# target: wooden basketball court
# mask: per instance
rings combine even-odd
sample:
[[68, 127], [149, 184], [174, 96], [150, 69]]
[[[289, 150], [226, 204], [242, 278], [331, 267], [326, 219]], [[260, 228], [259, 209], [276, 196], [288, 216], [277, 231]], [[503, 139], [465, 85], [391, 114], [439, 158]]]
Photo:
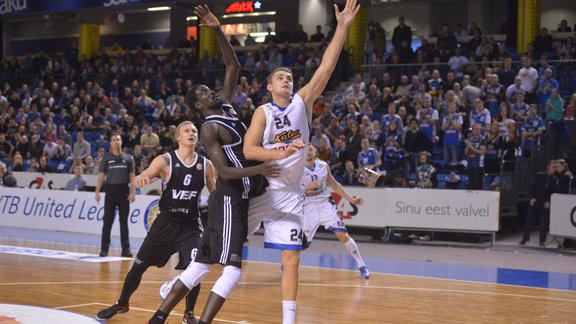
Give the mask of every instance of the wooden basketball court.
[[[372, 273], [370, 280], [362, 280], [355, 271], [302, 267], [297, 316], [297, 323], [576, 323], [576, 291], [567, 291], [414, 277]], [[115, 303], [120, 293], [124, 277], [131, 265], [129, 261], [94, 263], [53, 259], [23, 255], [0, 254], [0, 303], [29, 305], [69, 311], [93, 317], [101, 309]], [[274, 263], [246, 262], [242, 279], [218, 315], [216, 323], [281, 323], [280, 266]], [[164, 269], [151, 268], [145, 273], [141, 286], [133, 296], [129, 313], [117, 315], [108, 323], [145, 323], [160, 304], [158, 289], [161, 284], [178, 273], [174, 268], [176, 263], [174, 258]], [[97, 247], [58, 243], [41, 242], [4, 238], [0, 238], [0, 244], [87, 253], [99, 253]], [[213, 271], [205, 280], [196, 310], [197, 317], [201, 313], [208, 293], [220, 273], [220, 267], [216, 266]], [[181, 323], [183, 307], [179, 305], [169, 318], [169, 323]]]

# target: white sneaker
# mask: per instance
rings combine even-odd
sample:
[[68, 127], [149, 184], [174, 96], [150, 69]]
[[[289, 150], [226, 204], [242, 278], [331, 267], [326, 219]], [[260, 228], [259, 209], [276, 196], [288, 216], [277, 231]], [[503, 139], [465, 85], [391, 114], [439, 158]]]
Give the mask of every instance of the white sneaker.
[[366, 266], [363, 266], [359, 268], [359, 270], [361, 274], [361, 278], [365, 279], [369, 279], [370, 275], [370, 273]]
[[172, 289], [176, 281], [180, 278], [180, 274], [178, 275], [169, 281], [165, 283], [160, 287], [159, 291], [159, 295], [161, 300], [165, 300], [168, 295]]

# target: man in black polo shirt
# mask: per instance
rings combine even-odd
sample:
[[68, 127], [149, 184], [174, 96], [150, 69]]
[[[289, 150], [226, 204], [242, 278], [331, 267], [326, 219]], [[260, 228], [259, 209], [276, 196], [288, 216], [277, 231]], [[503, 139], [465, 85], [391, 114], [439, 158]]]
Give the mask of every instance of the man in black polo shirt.
[[118, 208], [120, 227], [122, 252], [121, 256], [128, 257], [132, 257], [130, 250], [128, 224], [129, 204], [135, 201], [135, 169], [134, 160], [132, 156], [122, 152], [122, 140], [120, 134], [116, 133], [111, 136], [110, 143], [110, 150], [103, 158], [100, 164], [98, 178], [95, 193], [96, 202], [99, 203], [100, 199], [100, 192], [104, 183], [106, 184], [102, 236], [100, 257], [108, 256], [108, 252], [110, 244], [110, 235], [116, 209]]

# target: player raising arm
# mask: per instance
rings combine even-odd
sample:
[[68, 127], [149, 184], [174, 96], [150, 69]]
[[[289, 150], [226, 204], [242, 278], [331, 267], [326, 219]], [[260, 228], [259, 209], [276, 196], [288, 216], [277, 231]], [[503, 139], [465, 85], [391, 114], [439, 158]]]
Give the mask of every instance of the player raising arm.
[[359, 9], [356, 0], [347, 0], [344, 8], [341, 12], [334, 4], [336, 18], [338, 22], [334, 37], [325, 51], [320, 65], [307, 85], [293, 96], [293, 74], [288, 68], [282, 67], [276, 69], [267, 77], [267, 90], [272, 94], [272, 101], [257, 108], [245, 137], [244, 154], [247, 159], [261, 161], [275, 161], [281, 168], [280, 178], [267, 178], [271, 186], [263, 195], [250, 200], [248, 223], [248, 232], [253, 233], [263, 222], [265, 229], [265, 247], [281, 250], [284, 271], [282, 275], [283, 323], [290, 324], [295, 322], [296, 299], [298, 288], [298, 269], [303, 240], [302, 224], [303, 210], [303, 200], [301, 183], [306, 157], [305, 148], [309, 140], [309, 126], [312, 116], [312, 104], [322, 93], [335, 67], [349, 27]]
[[[202, 141], [218, 175], [216, 188], [209, 198], [209, 217], [196, 259], [181, 275], [162, 287], [161, 295], [167, 294], [165, 300], [150, 320], [149, 324], [164, 323], [168, 315], [181, 299], [197, 287], [210, 270], [212, 265], [218, 263], [224, 266], [222, 274], [215, 284], [209, 296], [202, 314], [199, 323], [210, 323], [223, 305], [228, 295], [240, 279], [243, 254], [243, 244], [247, 235], [248, 200], [263, 194], [268, 184], [264, 175], [273, 178], [279, 174], [279, 170], [274, 164], [248, 161], [243, 156], [243, 139], [247, 129], [229, 103], [231, 99], [234, 87], [238, 80], [239, 64], [231, 46], [220, 27], [220, 23], [205, 5], [195, 7], [195, 12], [204, 22], [200, 25], [213, 29], [225, 62], [226, 70], [223, 90], [218, 94], [205, 85], [199, 84], [192, 87], [187, 94], [187, 104], [196, 113], [202, 116], [204, 120], [201, 132]], [[195, 318], [191, 317], [184, 323], [195, 323]]]

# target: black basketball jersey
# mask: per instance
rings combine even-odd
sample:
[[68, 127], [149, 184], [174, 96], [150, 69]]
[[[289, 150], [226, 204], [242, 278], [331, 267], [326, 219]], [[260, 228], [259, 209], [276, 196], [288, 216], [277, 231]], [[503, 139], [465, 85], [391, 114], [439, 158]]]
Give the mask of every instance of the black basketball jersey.
[[[213, 115], [206, 117], [205, 123], [217, 123], [226, 129], [232, 138], [232, 144], [222, 145], [226, 157], [228, 167], [242, 168], [255, 166], [261, 163], [257, 161], [249, 161], [244, 157], [243, 150], [243, 141], [247, 128], [230, 105], [225, 104], [221, 106], [225, 115]], [[269, 185], [265, 177], [258, 175], [259, 176], [247, 177], [240, 179], [232, 179], [228, 180], [224, 179], [219, 176], [217, 180], [217, 188], [224, 190], [229, 196], [238, 196], [244, 199], [251, 197], [257, 197], [264, 193], [265, 188]]]
[[170, 175], [168, 181], [162, 184], [162, 194], [159, 203], [160, 211], [160, 215], [176, 222], [198, 222], [201, 228], [198, 203], [200, 195], [206, 181], [205, 177], [206, 159], [201, 154], [196, 154], [195, 162], [190, 165], [183, 164], [176, 151], [169, 151], [170, 161]]

